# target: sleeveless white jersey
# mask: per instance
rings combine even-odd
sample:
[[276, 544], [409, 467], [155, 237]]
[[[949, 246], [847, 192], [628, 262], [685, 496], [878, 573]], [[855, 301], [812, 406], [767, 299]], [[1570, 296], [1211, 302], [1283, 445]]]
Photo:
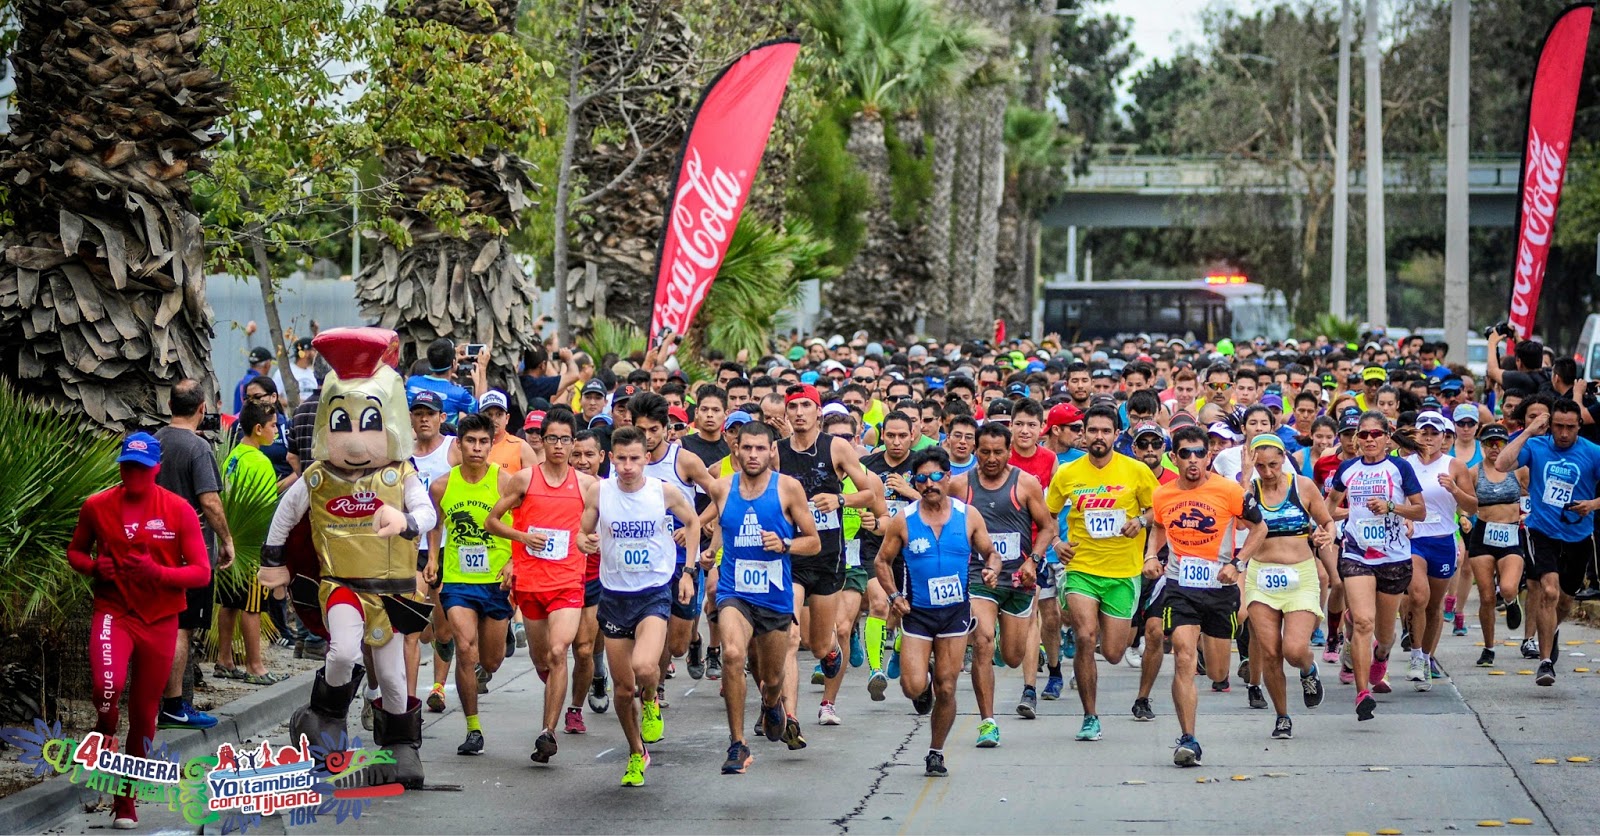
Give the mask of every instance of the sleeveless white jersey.
[[1414, 454], [1404, 457], [1413, 469], [1420, 485], [1427, 514], [1423, 521], [1414, 523], [1413, 537], [1452, 536], [1459, 531], [1456, 521], [1458, 504], [1453, 494], [1438, 483], [1438, 476], [1450, 474], [1450, 466], [1454, 459], [1448, 454], [1442, 455], [1431, 465], [1423, 464], [1419, 455]]
[[641, 489], [631, 493], [622, 490], [615, 478], [600, 481], [598, 497], [598, 529], [600, 552], [600, 581], [604, 589], [619, 592], [635, 592], [662, 586], [669, 582], [675, 567], [675, 544], [666, 523], [665, 483], [647, 476]]

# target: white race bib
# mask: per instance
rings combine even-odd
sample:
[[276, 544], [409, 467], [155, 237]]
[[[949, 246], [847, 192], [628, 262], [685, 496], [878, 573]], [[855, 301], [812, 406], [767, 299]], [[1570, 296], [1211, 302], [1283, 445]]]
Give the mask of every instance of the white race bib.
[[827, 512], [818, 511], [814, 502], [808, 502], [808, 506], [811, 512], [818, 531], [837, 530], [841, 528], [841, 519], [838, 509]]
[[1103, 539], [1120, 536], [1123, 527], [1127, 521], [1127, 512], [1122, 509], [1093, 509], [1084, 512], [1084, 522], [1090, 539]]
[[845, 562], [847, 567], [853, 568], [861, 566], [861, 542], [858, 538], [846, 542], [845, 557]]
[[1519, 528], [1518, 524], [1486, 522], [1483, 535], [1484, 546], [1503, 548], [1514, 547], [1520, 543]]
[[1218, 578], [1221, 564], [1217, 561], [1191, 556], [1185, 556], [1180, 558], [1178, 578], [1180, 586], [1187, 588], [1212, 589], [1219, 589], [1223, 586]]
[[1017, 559], [1021, 557], [1021, 534], [1016, 532], [993, 534], [992, 539], [995, 549], [1001, 557], [1003, 563]]
[[886, 501], [887, 508], [890, 516], [898, 516], [907, 507], [911, 504], [910, 501], [901, 499], [890, 499]]
[[537, 551], [529, 550], [532, 556], [538, 559], [555, 561], [565, 559], [569, 555], [571, 532], [563, 530], [529, 527], [527, 534], [543, 534], [547, 538], [544, 548]]
[[1545, 504], [1561, 508], [1573, 501], [1573, 492], [1575, 487], [1573, 483], [1557, 479], [1546, 479], [1542, 500]]
[[650, 552], [648, 541], [642, 540], [620, 540], [615, 542], [620, 570], [625, 573], [639, 573], [651, 571]]
[[1519, 498], [1519, 506], [1522, 513], [1527, 514], [1531, 512], [1531, 498], [1526, 495]]
[[457, 547], [459, 568], [463, 574], [487, 574], [489, 570], [487, 550], [487, 545], [461, 545]]
[[928, 584], [930, 607], [940, 607], [954, 605], [963, 601], [960, 575], [949, 575], [929, 579]]
[[1363, 548], [1383, 549], [1387, 546], [1389, 539], [1387, 521], [1387, 516], [1376, 516], [1359, 519], [1353, 522], [1353, 535], [1357, 544]]
[[1298, 589], [1300, 582], [1299, 572], [1293, 567], [1277, 565], [1269, 566], [1264, 565], [1259, 568], [1257, 576], [1257, 589], [1268, 592], [1286, 592]]
[[781, 560], [762, 561], [746, 559], [738, 559], [735, 566], [734, 583], [736, 592], [751, 594], [764, 594], [771, 589], [783, 590], [782, 567]]

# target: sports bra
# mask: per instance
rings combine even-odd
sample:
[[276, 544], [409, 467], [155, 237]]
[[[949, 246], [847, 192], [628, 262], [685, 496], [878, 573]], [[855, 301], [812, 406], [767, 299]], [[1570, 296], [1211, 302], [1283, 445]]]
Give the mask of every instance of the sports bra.
[[1521, 486], [1514, 474], [1507, 474], [1505, 478], [1498, 482], [1489, 481], [1486, 477], [1486, 468], [1480, 465], [1478, 469], [1475, 491], [1480, 507], [1519, 503], [1522, 495]]
[[1253, 482], [1257, 502], [1260, 507], [1263, 519], [1267, 526], [1267, 537], [1307, 536], [1312, 532], [1313, 524], [1298, 495], [1297, 480], [1291, 474], [1287, 493], [1283, 501], [1276, 506], [1269, 506], [1263, 498], [1260, 481]]

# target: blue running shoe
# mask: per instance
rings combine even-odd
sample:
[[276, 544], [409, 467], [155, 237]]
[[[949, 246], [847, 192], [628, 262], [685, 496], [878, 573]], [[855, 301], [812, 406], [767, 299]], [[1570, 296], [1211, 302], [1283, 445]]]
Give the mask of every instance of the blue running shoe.
[[218, 724], [217, 718], [205, 712], [197, 710], [185, 700], [177, 712], [162, 710], [158, 717], [157, 729], [210, 729]]
[[1174, 762], [1176, 766], [1182, 767], [1201, 766], [1202, 750], [1195, 738], [1191, 735], [1184, 735], [1178, 739], [1174, 753]]
[[1311, 638], [1311, 645], [1317, 647], [1322, 647], [1326, 645], [1326, 636], [1323, 628], [1320, 626], [1315, 629]]
[[836, 648], [820, 661], [819, 668], [826, 678], [834, 678], [838, 676], [843, 669], [844, 659], [840, 651]]
[[1048, 678], [1047, 683], [1042, 693], [1043, 700], [1057, 700], [1060, 698], [1064, 685], [1063, 677], [1053, 675]]
[[1075, 630], [1071, 628], [1064, 628], [1061, 633], [1061, 647], [1064, 658], [1069, 659], [1074, 659], [1076, 652]]
[[885, 673], [889, 679], [898, 679], [900, 676], [900, 653], [896, 649], [892, 654], [886, 666]]
[[850, 663], [852, 667], [858, 668], [863, 666], [866, 662], [866, 657], [864, 643], [859, 631], [855, 631], [851, 633], [850, 652]]
[[815, 663], [810, 680], [812, 685], [819, 685], [824, 684], [825, 678], [822, 662]]

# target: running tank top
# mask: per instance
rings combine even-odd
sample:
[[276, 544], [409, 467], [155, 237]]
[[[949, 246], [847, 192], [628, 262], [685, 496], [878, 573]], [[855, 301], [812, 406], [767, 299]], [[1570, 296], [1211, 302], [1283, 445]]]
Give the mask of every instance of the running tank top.
[[1464, 467], [1469, 469], [1477, 466], [1482, 463], [1483, 459], [1481, 443], [1474, 440], [1473, 455], [1464, 462]]
[[667, 513], [664, 492], [670, 488], [658, 480], [646, 478], [642, 488], [632, 493], [622, 490], [617, 479], [608, 479], [600, 482], [598, 501], [600, 552], [600, 580], [604, 589], [616, 592], [638, 592], [668, 585], [674, 571], [674, 543], [665, 523]]
[[1423, 521], [1413, 525], [1413, 537], [1453, 536], [1458, 530], [1456, 522], [1458, 507], [1456, 500], [1449, 490], [1440, 485], [1438, 479], [1439, 475], [1448, 475], [1453, 458], [1447, 454], [1441, 456], [1430, 465], [1423, 464], [1419, 455], [1413, 454], [1406, 457], [1406, 461], [1411, 465], [1421, 486], [1421, 492], [1427, 512]]
[[500, 499], [498, 467], [490, 463], [485, 477], [475, 484], [465, 481], [460, 465], [451, 469], [440, 506], [445, 541], [441, 550], [441, 578], [443, 583], [498, 583], [501, 570], [511, 557], [508, 541], [489, 535], [485, 529], [485, 522], [489, 513]]
[[454, 436], [443, 436], [443, 442], [433, 452], [423, 456], [413, 455], [411, 458], [425, 489], [430, 489], [433, 481], [440, 479], [453, 472], [449, 462], [449, 454], [456, 439]]
[[1505, 478], [1498, 482], [1491, 482], [1486, 475], [1486, 468], [1479, 466], [1475, 486], [1475, 491], [1480, 507], [1519, 503], [1521, 498], [1521, 487], [1514, 474], [1506, 474]]
[[514, 527], [520, 531], [545, 534], [548, 538], [544, 548], [536, 553], [520, 542], [512, 542], [516, 590], [525, 592], [566, 590], [583, 584], [586, 561], [577, 544], [584, 507], [577, 469], [568, 467], [565, 479], [558, 486], [549, 486], [542, 467], [532, 467], [530, 471], [529, 485], [521, 503], [514, 513]]
[[[644, 470], [645, 477], [659, 480], [669, 487], [677, 489], [694, 508], [696, 486], [681, 479], [677, 469], [678, 456], [684, 451], [680, 444], [673, 442], [669, 444], [667, 453], [660, 461], [646, 464]], [[679, 521], [669, 512], [664, 517], [669, 535], [679, 527]], [[681, 565], [687, 562], [687, 554], [685, 549], [674, 545], [676, 563]]]
[[719, 572], [716, 596], [719, 603], [732, 597], [753, 605], [781, 613], [793, 613], [791, 562], [789, 555], [766, 550], [762, 544], [762, 531], [769, 531], [785, 539], [794, 537], [794, 528], [784, 514], [780, 499], [778, 474], [768, 474], [766, 489], [754, 499], [748, 501], [740, 494], [741, 473], [733, 476], [728, 496], [720, 516], [724, 558]]
[[1260, 481], [1253, 481], [1253, 488], [1257, 502], [1267, 527], [1267, 537], [1307, 536], [1312, 532], [1313, 522], [1306, 511], [1298, 493], [1297, 480], [1291, 477], [1288, 483], [1288, 491], [1284, 499], [1276, 506], [1269, 506], [1263, 498]]
[[911, 607], [918, 609], [933, 609], [964, 604], [967, 600], [967, 579], [971, 548], [967, 535], [966, 517], [968, 505], [951, 497], [949, 518], [938, 535], [921, 517], [921, 502], [910, 506], [904, 514], [907, 530], [905, 547], [902, 552], [906, 574], [904, 591]]
[[[1031, 553], [1033, 530], [1032, 517], [1018, 496], [1018, 480], [1022, 470], [1013, 466], [1001, 486], [993, 491], [984, 487], [978, 475], [969, 476], [967, 504], [982, 516], [995, 547], [1002, 557], [1002, 566], [997, 585], [1002, 588], [1014, 588], [1013, 575], [1020, 569], [1023, 559]], [[987, 557], [973, 552], [970, 557], [970, 580], [979, 579]]]
[[508, 431], [503, 436], [492, 444], [488, 458], [491, 462], [499, 465], [509, 472], [518, 472], [532, 463], [522, 461], [522, 440]]
[[[819, 433], [813, 447], [806, 451], [795, 451], [792, 437], [779, 444], [779, 472], [799, 479], [809, 501], [820, 495], [839, 494], [843, 493], [843, 485], [836, 472], [831, 452], [832, 434]], [[838, 565], [842, 554], [842, 515], [838, 509], [826, 513], [816, 510], [814, 502], [808, 502], [821, 540], [821, 549], [815, 557], [797, 558]]]

